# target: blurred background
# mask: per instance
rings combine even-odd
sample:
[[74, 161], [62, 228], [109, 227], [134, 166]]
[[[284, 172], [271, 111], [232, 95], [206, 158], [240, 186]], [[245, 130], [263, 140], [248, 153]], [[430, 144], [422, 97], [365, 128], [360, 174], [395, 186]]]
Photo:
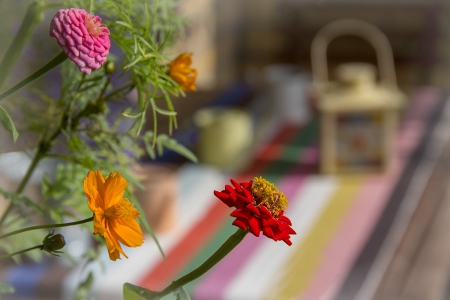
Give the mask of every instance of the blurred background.
[[[122, 283], [129, 282], [153, 289], [161, 289], [205, 260], [235, 231], [229, 209], [213, 196], [213, 190], [222, 190], [231, 178], [245, 182], [259, 175], [275, 183], [291, 202], [286, 214], [292, 221], [297, 234], [291, 247], [265, 238], [249, 236], [222, 262], [201, 278], [185, 287], [193, 300], [246, 299], [450, 299], [450, 196], [448, 189], [450, 154], [449, 140], [450, 110], [448, 95], [450, 84], [450, 2], [443, 0], [180, 0], [180, 9], [190, 23], [184, 38], [172, 51], [193, 53], [193, 67], [198, 70], [197, 91], [173, 100], [179, 126], [172, 136], [196, 154], [201, 162], [193, 164], [174, 152], [166, 151], [154, 161], [145, 156], [135, 169], [148, 190], [136, 192], [168, 259], [165, 263], [149, 235], [141, 248], [125, 250], [130, 259], [111, 263], [104, 252], [101, 265], [75, 266], [64, 259], [47, 259], [40, 264], [28, 262], [18, 266], [9, 262], [0, 265], [0, 280], [16, 287], [16, 295], [5, 299], [71, 299], [78, 284], [92, 271], [94, 278], [92, 296], [96, 299], [121, 299]], [[329, 77], [319, 76], [312, 57], [311, 47], [320, 30], [330, 23], [348, 19], [362, 21], [386, 36], [393, 61], [365, 38], [352, 34], [367, 25], [349, 27], [325, 43], [325, 57], [318, 55], [318, 65], [325, 63]], [[48, 36], [48, 23], [55, 12], [48, 11], [5, 86], [9, 86], [60, 51], [54, 40]], [[34, 137], [25, 133], [12, 146], [9, 135], [0, 129], [0, 178], [2, 186], [13, 186], [20, 176], [19, 163], [27, 164], [17, 151], [33, 145]], [[0, 1], [0, 57], [17, 29], [29, 1]], [[67, 229], [65, 252], [83, 262], [82, 254], [90, 242], [90, 234]], [[393, 85], [384, 85], [384, 73], [380, 71], [380, 60], [385, 60], [395, 79]], [[51, 93], [59, 93], [53, 87], [58, 80], [57, 73], [38, 82]], [[40, 176], [36, 176], [27, 193], [39, 200]], [[158, 131], [168, 133], [167, 119], [158, 117]]]

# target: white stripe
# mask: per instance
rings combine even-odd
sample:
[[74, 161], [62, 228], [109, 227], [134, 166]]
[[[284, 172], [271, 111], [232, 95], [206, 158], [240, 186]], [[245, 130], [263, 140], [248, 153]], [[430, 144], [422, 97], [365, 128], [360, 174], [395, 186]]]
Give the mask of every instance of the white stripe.
[[[90, 271], [93, 272], [95, 280], [93, 290], [93, 294], [100, 299], [122, 299], [122, 292], [123, 284], [127, 282], [135, 284], [147, 273], [151, 271], [162, 259], [161, 255], [156, 245], [150, 236], [146, 235], [144, 244], [140, 247], [136, 248], [129, 248], [125, 247], [125, 251], [129, 259], [118, 260], [114, 262], [110, 260], [106, 250], [102, 254], [97, 263], [91, 264], [83, 272], [80, 267], [75, 268], [63, 281], [63, 293], [64, 299], [72, 299], [74, 291], [81, 279], [85, 278]], [[213, 189], [221, 190], [226, 182], [222, 174], [215, 170], [197, 165], [189, 165], [189, 166], [179, 170], [180, 189], [179, 196], [179, 222], [176, 228], [168, 233], [157, 236], [159, 242], [165, 253], [169, 253], [177, 243], [201, 218], [215, 203], [214, 200]]]
[[370, 270], [355, 299], [360, 300], [372, 299], [399, 245], [402, 238], [407, 230], [412, 217], [421, 199], [429, 179], [444, 148], [450, 137], [450, 132], [448, 129], [450, 125], [450, 101], [446, 101], [443, 115], [433, 132], [425, 153], [418, 167], [414, 174], [404, 198], [399, 208], [393, 224]]
[[264, 294], [269, 286], [280, 279], [284, 274], [280, 272], [280, 268], [303, 241], [314, 225], [331, 198], [338, 185], [337, 181], [334, 177], [316, 176], [310, 176], [305, 180], [304, 187], [300, 189], [295, 196], [295, 201], [293, 205], [288, 207], [287, 215], [291, 220], [293, 224], [293, 229], [298, 233], [290, 238], [293, 244], [290, 248], [282, 242], [275, 243], [274, 241], [265, 238], [263, 242], [247, 261], [242, 269], [231, 282], [225, 292], [224, 299], [244, 299], [248, 300], [257, 299], [262, 299]]

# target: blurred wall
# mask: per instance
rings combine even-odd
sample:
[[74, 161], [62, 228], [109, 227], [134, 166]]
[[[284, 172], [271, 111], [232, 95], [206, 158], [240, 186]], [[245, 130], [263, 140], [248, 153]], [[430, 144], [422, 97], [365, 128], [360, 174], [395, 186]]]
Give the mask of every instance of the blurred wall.
[[[268, 64], [282, 62], [299, 64], [310, 71], [310, 48], [313, 37], [323, 26], [332, 21], [344, 18], [353, 18], [366, 21], [378, 27], [388, 36], [393, 49], [400, 86], [407, 90], [418, 84], [430, 84], [446, 87], [450, 85], [445, 78], [449, 78], [450, 50], [450, 6], [447, 1], [417, 0], [346, 1], [342, 0], [237, 0], [224, 1], [216, 0], [215, 9], [217, 16], [216, 46], [217, 50], [217, 85], [222, 86], [234, 79], [243, 76], [248, 66], [262, 67]], [[344, 37], [337, 39], [330, 44], [328, 55], [331, 68], [339, 63], [349, 61], [363, 61], [376, 63], [375, 53], [371, 46], [358, 38]]]

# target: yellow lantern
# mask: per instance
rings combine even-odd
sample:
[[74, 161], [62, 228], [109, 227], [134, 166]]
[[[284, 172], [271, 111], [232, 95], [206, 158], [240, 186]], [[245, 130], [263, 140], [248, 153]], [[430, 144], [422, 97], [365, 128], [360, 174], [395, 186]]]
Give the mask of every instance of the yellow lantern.
[[[398, 121], [399, 110], [405, 105], [406, 97], [397, 87], [392, 51], [387, 37], [378, 29], [372, 25], [358, 20], [340, 20], [331, 23], [322, 28], [314, 39], [311, 47], [313, 79], [313, 95], [321, 116], [320, 151], [321, 172], [328, 174], [352, 171], [388, 171], [395, 151], [394, 146], [395, 133]], [[378, 68], [380, 80], [376, 81], [376, 69], [374, 65], [363, 63], [345, 63], [336, 68], [336, 82], [329, 81], [326, 53], [330, 41], [341, 35], [353, 35], [366, 39], [375, 49], [377, 56]]]

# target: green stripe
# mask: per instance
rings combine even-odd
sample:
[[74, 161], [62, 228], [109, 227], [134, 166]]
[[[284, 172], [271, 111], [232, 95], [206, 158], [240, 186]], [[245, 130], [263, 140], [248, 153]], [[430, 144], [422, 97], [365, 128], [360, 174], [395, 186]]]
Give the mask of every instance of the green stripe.
[[293, 163], [299, 162], [299, 153], [303, 150], [302, 148], [310, 144], [314, 137], [317, 137], [319, 123], [318, 118], [314, 118], [303, 131], [302, 129], [289, 144], [285, 145], [285, 147], [280, 158], [272, 163], [267, 169], [264, 173], [264, 178], [269, 181], [275, 184], [282, 176], [289, 172], [293, 167]]

